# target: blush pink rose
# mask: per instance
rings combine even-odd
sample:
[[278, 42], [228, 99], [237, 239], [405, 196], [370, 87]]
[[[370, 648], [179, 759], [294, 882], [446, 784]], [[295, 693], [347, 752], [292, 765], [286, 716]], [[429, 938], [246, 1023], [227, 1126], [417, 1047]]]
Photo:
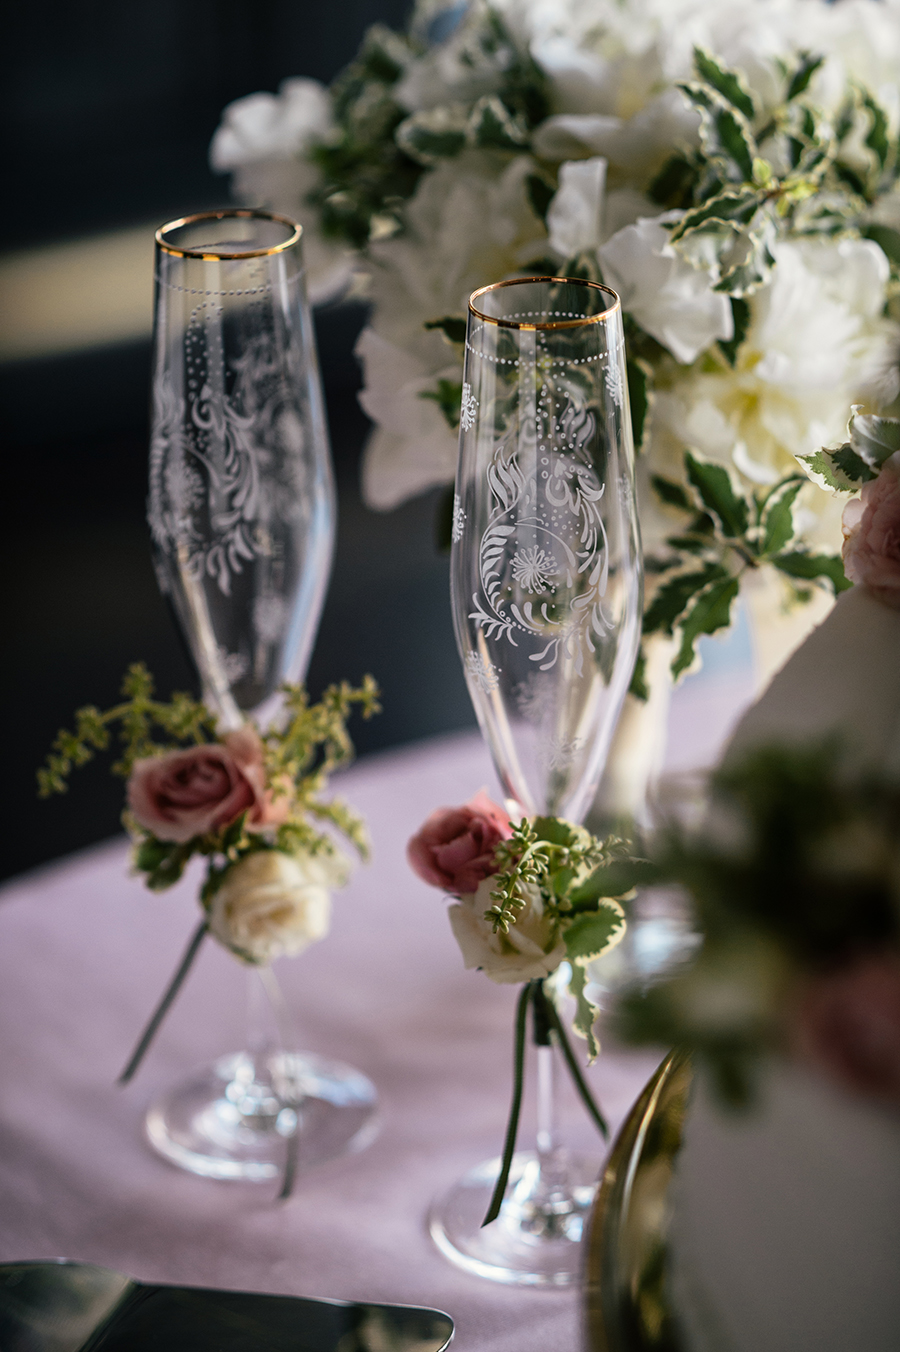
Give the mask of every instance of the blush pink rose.
[[900, 609], [900, 453], [896, 453], [886, 461], [877, 477], [864, 485], [858, 498], [848, 503], [844, 510], [842, 526], [844, 536], [843, 553], [844, 569], [848, 580], [864, 585], [878, 598], [895, 609]]
[[900, 1107], [900, 953], [891, 950], [859, 957], [837, 971], [811, 980], [801, 995], [794, 1017], [794, 1043], [801, 1054], [852, 1090]]
[[508, 813], [488, 798], [483, 790], [460, 808], [441, 808], [432, 813], [407, 846], [407, 858], [415, 873], [426, 882], [456, 896], [475, 892], [482, 880], [497, 871], [494, 862], [494, 852], [498, 843], [512, 835]]
[[282, 824], [291, 809], [288, 794], [274, 797], [266, 787], [262, 745], [256, 732], [249, 724], [226, 734], [221, 743], [203, 745], [135, 761], [127, 786], [128, 805], [137, 822], [160, 840], [184, 843], [197, 836], [216, 832], [230, 825], [242, 813], [247, 812], [246, 827], [255, 831]]

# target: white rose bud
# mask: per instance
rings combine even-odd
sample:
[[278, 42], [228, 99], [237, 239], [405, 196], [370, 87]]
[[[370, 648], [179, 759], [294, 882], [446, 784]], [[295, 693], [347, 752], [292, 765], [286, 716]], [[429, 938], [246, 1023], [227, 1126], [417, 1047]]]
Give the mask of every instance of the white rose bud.
[[542, 896], [537, 885], [526, 884], [522, 888], [526, 903], [507, 933], [493, 931], [491, 922], [484, 919], [485, 912], [494, 904], [489, 895], [496, 886], [496, 875], [483, 880], [474, 894], [467, 894], [449, 908], [449, 919], [467, 969], [480, 968], [491, 980], [503, 984], [516, 983], [549, 976], [566, 956], [565, 942], [559, 937], [552, 919], [545, 914]]
[[330, 920], [330, 888], [342, 885], [346, 878], [346, 861], [325, 855], [290, 856], [278, 850], [261, 850], [246, 856], [230, 868], [212, 900], [208, 920], [210, 933], [225, 946], [247, 961], [263, 965], [281, 956], [295, 956], [327, 934]]

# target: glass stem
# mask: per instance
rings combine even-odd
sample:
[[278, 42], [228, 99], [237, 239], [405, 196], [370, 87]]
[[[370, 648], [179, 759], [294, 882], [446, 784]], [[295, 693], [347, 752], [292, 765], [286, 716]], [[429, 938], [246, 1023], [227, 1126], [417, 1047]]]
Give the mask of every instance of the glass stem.
[[270, 1049], [272, 1040], [270, 1029], [271, 1012], [268, 1007], [267, 991], [263, 983], [261, 969], [251, 965], [247, 971], [246, 998], [246, 1015], [247, 1021], [246, 1050], [254, 1061], [263, 1056]]
[[536, 1047], [537, 1069], [537, 1151], [543, 1165], [553, 1154], [558, 1146], [557, 1137], [554, 1053], [552, 1046], [548, 1044]]
[[551, 1011], [541, 981], [535, 981], [532, 990], [533, 1031], [537, 1068], [537, 1122], [536, 1145], [540, 1172], [544, 1185], [553, 1188], [564, 1187], [566, 1182], [566, 1153], [559, 1138], [557, 1115], [556, 1054]]

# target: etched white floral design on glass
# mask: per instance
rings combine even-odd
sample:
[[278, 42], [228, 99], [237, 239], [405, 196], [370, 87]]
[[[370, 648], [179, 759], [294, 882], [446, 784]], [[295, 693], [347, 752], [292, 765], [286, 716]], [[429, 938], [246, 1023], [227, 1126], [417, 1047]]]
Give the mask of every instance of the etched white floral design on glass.
[[[610, 288], [578, 280], [527, 277], [475, 291], [469, 305], [451, 567], [452, 606], [456, 636], [473, 705], [495, 763], [511, 816], [546, 814], [581, 822], [597, 790], [638, 651], [642, 609], [642, 569], [633, 484], [633, 454], [620, 303]], [[580, 1236], [601, 1159], [571, 1156], [556, 1134], [553, 1103], [553, 1049], [550, 1036], [536, 1048], [538, 1067], [538, 1151], [517, 1155], [499, 1218], [480, 1229], [500, 1161], [486, 1162], [456, 1185], [432, 1210], [429, 1229], [442, 1252], [461, 1266], [498, 1282], [563, 1285], [578, 1279]]]
[[[472, 299], [467, 336], [465, 382], [477, 411], [469, 428], [461, 432], [456, 492], [461, 524], [452, 548], [452, 601], [455, 629], [479, 723], [491, 749], [511, 812], [556, 814], [580, 822], [594, 796], [631, 675], [640, 633], [642, 588], [639, 540], [634, 504], [631, 432], [625, 382], [621, 311], [610, 290], [587, 283], [525, 280], [487, 288]], [[488, 685], [480, 674], [489, 670], [494, 678]]]

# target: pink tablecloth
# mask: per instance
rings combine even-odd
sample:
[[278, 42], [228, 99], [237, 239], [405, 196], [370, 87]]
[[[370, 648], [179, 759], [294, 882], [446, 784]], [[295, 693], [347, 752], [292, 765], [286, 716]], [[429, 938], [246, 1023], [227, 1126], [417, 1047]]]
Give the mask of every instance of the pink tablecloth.
[[[462, 801], [494, 778], [479, 738], [468, 734], [369, 759], [342, 776], [339, 790], [369, 817], [374, 857], [336, 900], [333, 929], [326, 941], [278, 970], [307, 1049], [338, 1056], [370, 1074], [382, 1096], [382, 1134], [368, 1150], [303, 1176], [291, 1201], [277, 1205], [270, 1186], [210, 1182], [182, 1173], [153, 1155], [141, 1133], [147, 1101], [199, 1062], [242, 1045], [245, 972], [210, 941], [135, 1082], [123, 1091], [113, 1083], [145, 1018], [174, 968], [198, 915], [190, 882], [157, 897], [127, 876], [125, 842], [112, 842], [16, 881], [0, 895], [0, 1261], [64, 1256], [118, 1268], [140, 1279], [295, 1294], [433, 1305], [449, 1311], [456, 1323], [458, 1352], [576, 1349], [580, 1340], [578, 1293], [505, 1288], [456, 1271], [433, 1248], [423, 1225], [428, 1200], [471, 1166], [499, 1149], [508, 1101], [514, 990], [463, 970], [439, 894], [412, 877], [403, 858], [403, 844], [432, 806]], [[611, 1121], [620, 1121], [653, 1067], [653, 1057], [610, 1051], [590, 1074]], [[575, 1109], [571, 1130], [581, 1138], [588, 1129]]]

